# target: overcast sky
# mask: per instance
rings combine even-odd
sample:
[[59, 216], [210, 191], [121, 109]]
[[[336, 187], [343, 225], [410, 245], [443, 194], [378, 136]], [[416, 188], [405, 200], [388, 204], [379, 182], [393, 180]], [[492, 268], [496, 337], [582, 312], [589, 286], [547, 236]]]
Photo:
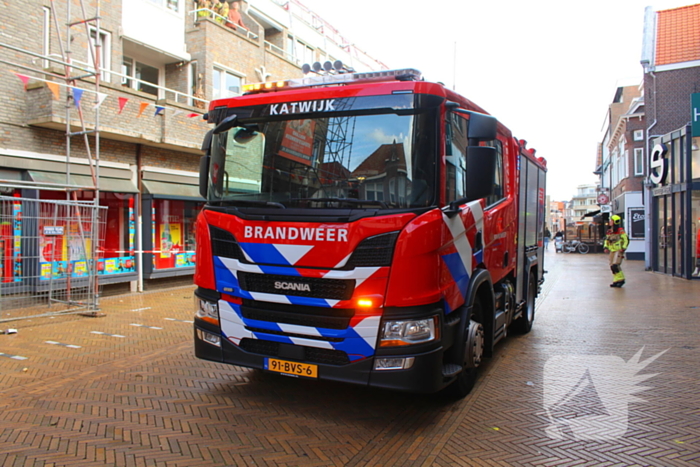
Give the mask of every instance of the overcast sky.
[[595, 182], [595, 155], [608, 106], [611, 102], [617, 86], [641, 83], [643, 74], [640, 62], [641, 57], [645, 6], [651, 6], [655, 11], [693, 4], [693, 0], [591, 0], [584, 2], [564, 1], [486, 0], [299, 0], [335, 27], [346, 39], [391, 68], [411, 67], [422, 71], [426, 80], [442, 82], [479, 105], [509, 127], [517, 138], [528, 140], [528, 145], [548, 161], [548, 192], [554, 201], [569, 199], [575, 194], [577, 185]]

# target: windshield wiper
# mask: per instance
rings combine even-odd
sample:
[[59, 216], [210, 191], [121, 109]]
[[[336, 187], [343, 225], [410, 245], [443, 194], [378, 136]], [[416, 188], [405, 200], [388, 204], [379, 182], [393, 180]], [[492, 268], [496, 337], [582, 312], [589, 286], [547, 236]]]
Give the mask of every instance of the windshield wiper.
[[353, 205], [362, 205], [379, 206], [382, 208], [386, 209], [387, 205], [383, 201], [373, 200], [363, 200], [352, 198], [337, 198], [329, 197], [327, 198], [302, 198], [292, 200], [298, 202], [302, 201], [317, 202], [324, 202], [328, 203], [332, 202], [345, 203]]

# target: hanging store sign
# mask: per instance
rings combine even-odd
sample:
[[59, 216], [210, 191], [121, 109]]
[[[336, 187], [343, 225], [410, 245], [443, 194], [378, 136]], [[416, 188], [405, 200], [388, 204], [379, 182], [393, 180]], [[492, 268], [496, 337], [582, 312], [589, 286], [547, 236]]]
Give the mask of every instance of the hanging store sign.
[[649, 167], [650, 167], [649, 180], [652, 184], [657, 185], [664, 184], [668, 171], [668, 163], [666, 156], [668, 149], [666, 145], [662, 143], [655, 145], [651, 151]]
[[691, 96], [691, 112], [692, 132], [693, 136], [700, 136], [700, 93], [692, 93]]

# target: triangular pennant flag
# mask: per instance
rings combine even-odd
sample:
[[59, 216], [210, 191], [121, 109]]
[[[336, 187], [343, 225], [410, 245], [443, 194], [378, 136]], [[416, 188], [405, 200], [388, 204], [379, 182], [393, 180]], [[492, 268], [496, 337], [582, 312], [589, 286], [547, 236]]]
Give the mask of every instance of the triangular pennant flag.
[[54, 99], [58, 100], [60, 97], [60, 92], [59, 85], [56, 83], [47, 81], [46, 83], [48, 88], [50, 89], [53, 94], [54, 98]]
[[129, 99], [122, 97], [118, 97], [118, 101], [119, 109], [118, 114], [121, 114], [125, 106]]
[[97, 102], [95, 106], [94, 107], [96, 110], [101, 105], [107, 96], [107, 94], [103, 93], [97, 93]]
[[140, 103], [140, 107], [139, 111], [137, 115], [137, 118], [140, 117], [146, 108], [147, 106], [148, 108], [149, 103], [145, 102], [141, 102], [143, 103]]
[[158, 115], [165, 110], [165, 107], [160, 106], [156, 106], [156, 112], [155, 110], [154, 116], [156, 116]]
[[23, 82], [26, 91], [26, 88], [30, 78], [28, 76], [17, 73], [15, 73], [18, 78]]
[[184, 113], [184, 111], [180, 110], [175, 110], [172, 116], [173, 117], [174, 117], [180, 114]]
[[84, 90], [79, 88], [72, 88], [73, 90], [74, 96], [74, 100], [76, 108], [80, 108], [80, 103]]
[[191, 118], [196, 117], [201, 115], [197, 113], [191, 113], [186, 116], [189, 118]]

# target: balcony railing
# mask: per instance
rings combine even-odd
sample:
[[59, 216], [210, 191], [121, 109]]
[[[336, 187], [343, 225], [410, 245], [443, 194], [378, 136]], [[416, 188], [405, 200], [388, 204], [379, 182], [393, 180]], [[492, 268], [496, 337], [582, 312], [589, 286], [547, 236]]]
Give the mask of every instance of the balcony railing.
[[[202, 8], [200, 9], [193, 10], [188, 13], [193, 16], [193, 23], [196, 24], [201, 21], [207, 19], [212, 20], [218, 24], [225, 26], [228, 21], [228, 18], [224, 17], [209, 9]], [[251, 40], [256, 41], [259, 39], [259, 35], [237, 24], [234, 31], [239, 33]]]
[[[153, 98], [171, 100], [180, 104], [190, 105], [201, 108], [207, 108], [209, 101], [190, 94], [158, 85], [154, 83], [113, 71], [100, 68], [101, 78], [106, 83], [116, 84], [112, 76], [119, 78], [122, 85], [131, 89], [138, 90], [142, 92], [141, 87], [146, 86], [158, 90], [158, 95]], [[92, 64], [78, 60], [72, 60], [71, 64], [73, 68], [83, 71], [95, 73]], [[54, 61], [60, 62], [60, 56], [54, 54], [47, 56]]]

